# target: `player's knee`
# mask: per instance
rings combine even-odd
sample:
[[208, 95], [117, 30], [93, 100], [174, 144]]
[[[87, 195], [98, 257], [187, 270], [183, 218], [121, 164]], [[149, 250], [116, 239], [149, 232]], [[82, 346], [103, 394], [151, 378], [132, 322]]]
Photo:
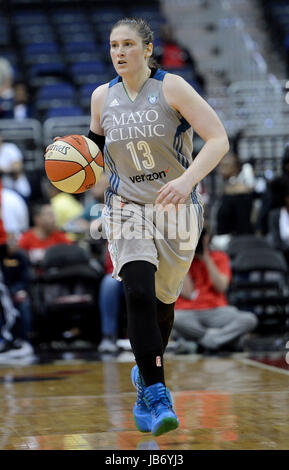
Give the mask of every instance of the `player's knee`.
[[127, 289], [127, 297], [129, 305], [133, 305], [135, 306], [140, 305], [143, 307], [146, 305], [150, 305], [152, 301], [152, 297], [151, 295], [144, 286], [140, 285], [135, 285], [135, 286], [130, 288], [129, 286]]

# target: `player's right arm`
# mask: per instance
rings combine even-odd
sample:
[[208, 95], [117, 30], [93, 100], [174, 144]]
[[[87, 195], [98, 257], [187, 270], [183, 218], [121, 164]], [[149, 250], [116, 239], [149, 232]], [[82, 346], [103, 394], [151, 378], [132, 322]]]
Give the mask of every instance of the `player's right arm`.
[[101, 115], [105, 100], [107, 95], [109, 83], [106, 83], [96, 88], [92, 94], [91, 99], [91, 117], [90, 130], [95, 134], [103, 136], [104, 134], [103, 130], [100, 125]]

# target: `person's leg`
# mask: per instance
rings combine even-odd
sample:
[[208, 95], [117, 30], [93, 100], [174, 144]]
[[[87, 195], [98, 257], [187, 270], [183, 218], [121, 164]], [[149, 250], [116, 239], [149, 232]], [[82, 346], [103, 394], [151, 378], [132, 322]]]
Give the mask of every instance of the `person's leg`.
[[164, 353], [168, 343], [173, 326], [174, 320], [174, 309], [175, 303], [166, 304], [157, 299], [157, 318], [162, 338], [163, 346], [163, 353]]
[[205, 326], [201, 323], [200, 319], [203, 312], [198, 311], [188, 310], [176, 310], [175, 312], [174, 331], [186, 340], [190, 340], [198, 342], [204, 335], [206, 332]]
[[122, 269], [120, 274], [123, 280], [127, 309], [128, 334], [135, 358], [146, 387], [160, 382], [165, 384], [163, 361], [163, 344], [161, 332], [157, 319], [157, 304], [155, 292], [155, 265], [146, 261], [133, 261], [125, 264]]
[[15, 335], [21, 339], [27, 342], [30, 342], [30, 337], [32, 321], [32, 313], [30, 300], [28, 296], [26, 298], [16, 304], [18, 311], [19, 309], [20, 315], [16, 320], [15, 329]]
[[99, 293], [99, 305], [101, 320], [101, 332], [103, 337], [109, 337], [115, 339], [117, 335], [118, 329], [118, 320], [120, 304], [120, 300], [122, 292], [122, 284], [118, 281], [112, 278], [110, 274], [106, 274], [102, 279], [100, 284]]
[[246, 333], [248, 333], [253, 330], [257, 325], [257, 318], [253, 313], [240, 311], [235, 306], [226, 306], [204, 311], [204, 321], [208, 327], [208, 328], [204, 336], [200, 339], [199, 343], [204, 347], [215, 350]]

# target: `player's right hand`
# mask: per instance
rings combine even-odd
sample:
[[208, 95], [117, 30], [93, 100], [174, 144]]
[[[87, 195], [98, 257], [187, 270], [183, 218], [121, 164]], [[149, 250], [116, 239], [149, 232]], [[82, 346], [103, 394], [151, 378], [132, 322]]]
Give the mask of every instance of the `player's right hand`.
[[[46, 148], [44, 153], [44, 157], [45, 159], [47, 152], [52, 148], [50, 147], [54, 144], [49, 144]], [[63, 137], [58, 136], [54, 138], [53, 141], [54, 142], [62, 138]]]

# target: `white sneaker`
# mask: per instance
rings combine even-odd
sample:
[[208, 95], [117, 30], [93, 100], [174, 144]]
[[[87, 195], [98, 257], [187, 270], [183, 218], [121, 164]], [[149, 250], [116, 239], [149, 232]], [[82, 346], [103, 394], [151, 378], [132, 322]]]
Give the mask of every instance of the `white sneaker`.
[[2, 360], [1, 359], [12, 358], [20, 358], [32, 355], [34, 354], [34, 350], [32, 346], [29, 342], [16, 339], [12, 342], [6, 344], [6, 347], [1, 350], [0, 349], [0, 361]]
[[98, 352], [103, 353], [114, 353], [118, 351], [118, 348], [115, 342], [112, 340], [108, 338], [104, 338], [101, 342], [98, 347]]

